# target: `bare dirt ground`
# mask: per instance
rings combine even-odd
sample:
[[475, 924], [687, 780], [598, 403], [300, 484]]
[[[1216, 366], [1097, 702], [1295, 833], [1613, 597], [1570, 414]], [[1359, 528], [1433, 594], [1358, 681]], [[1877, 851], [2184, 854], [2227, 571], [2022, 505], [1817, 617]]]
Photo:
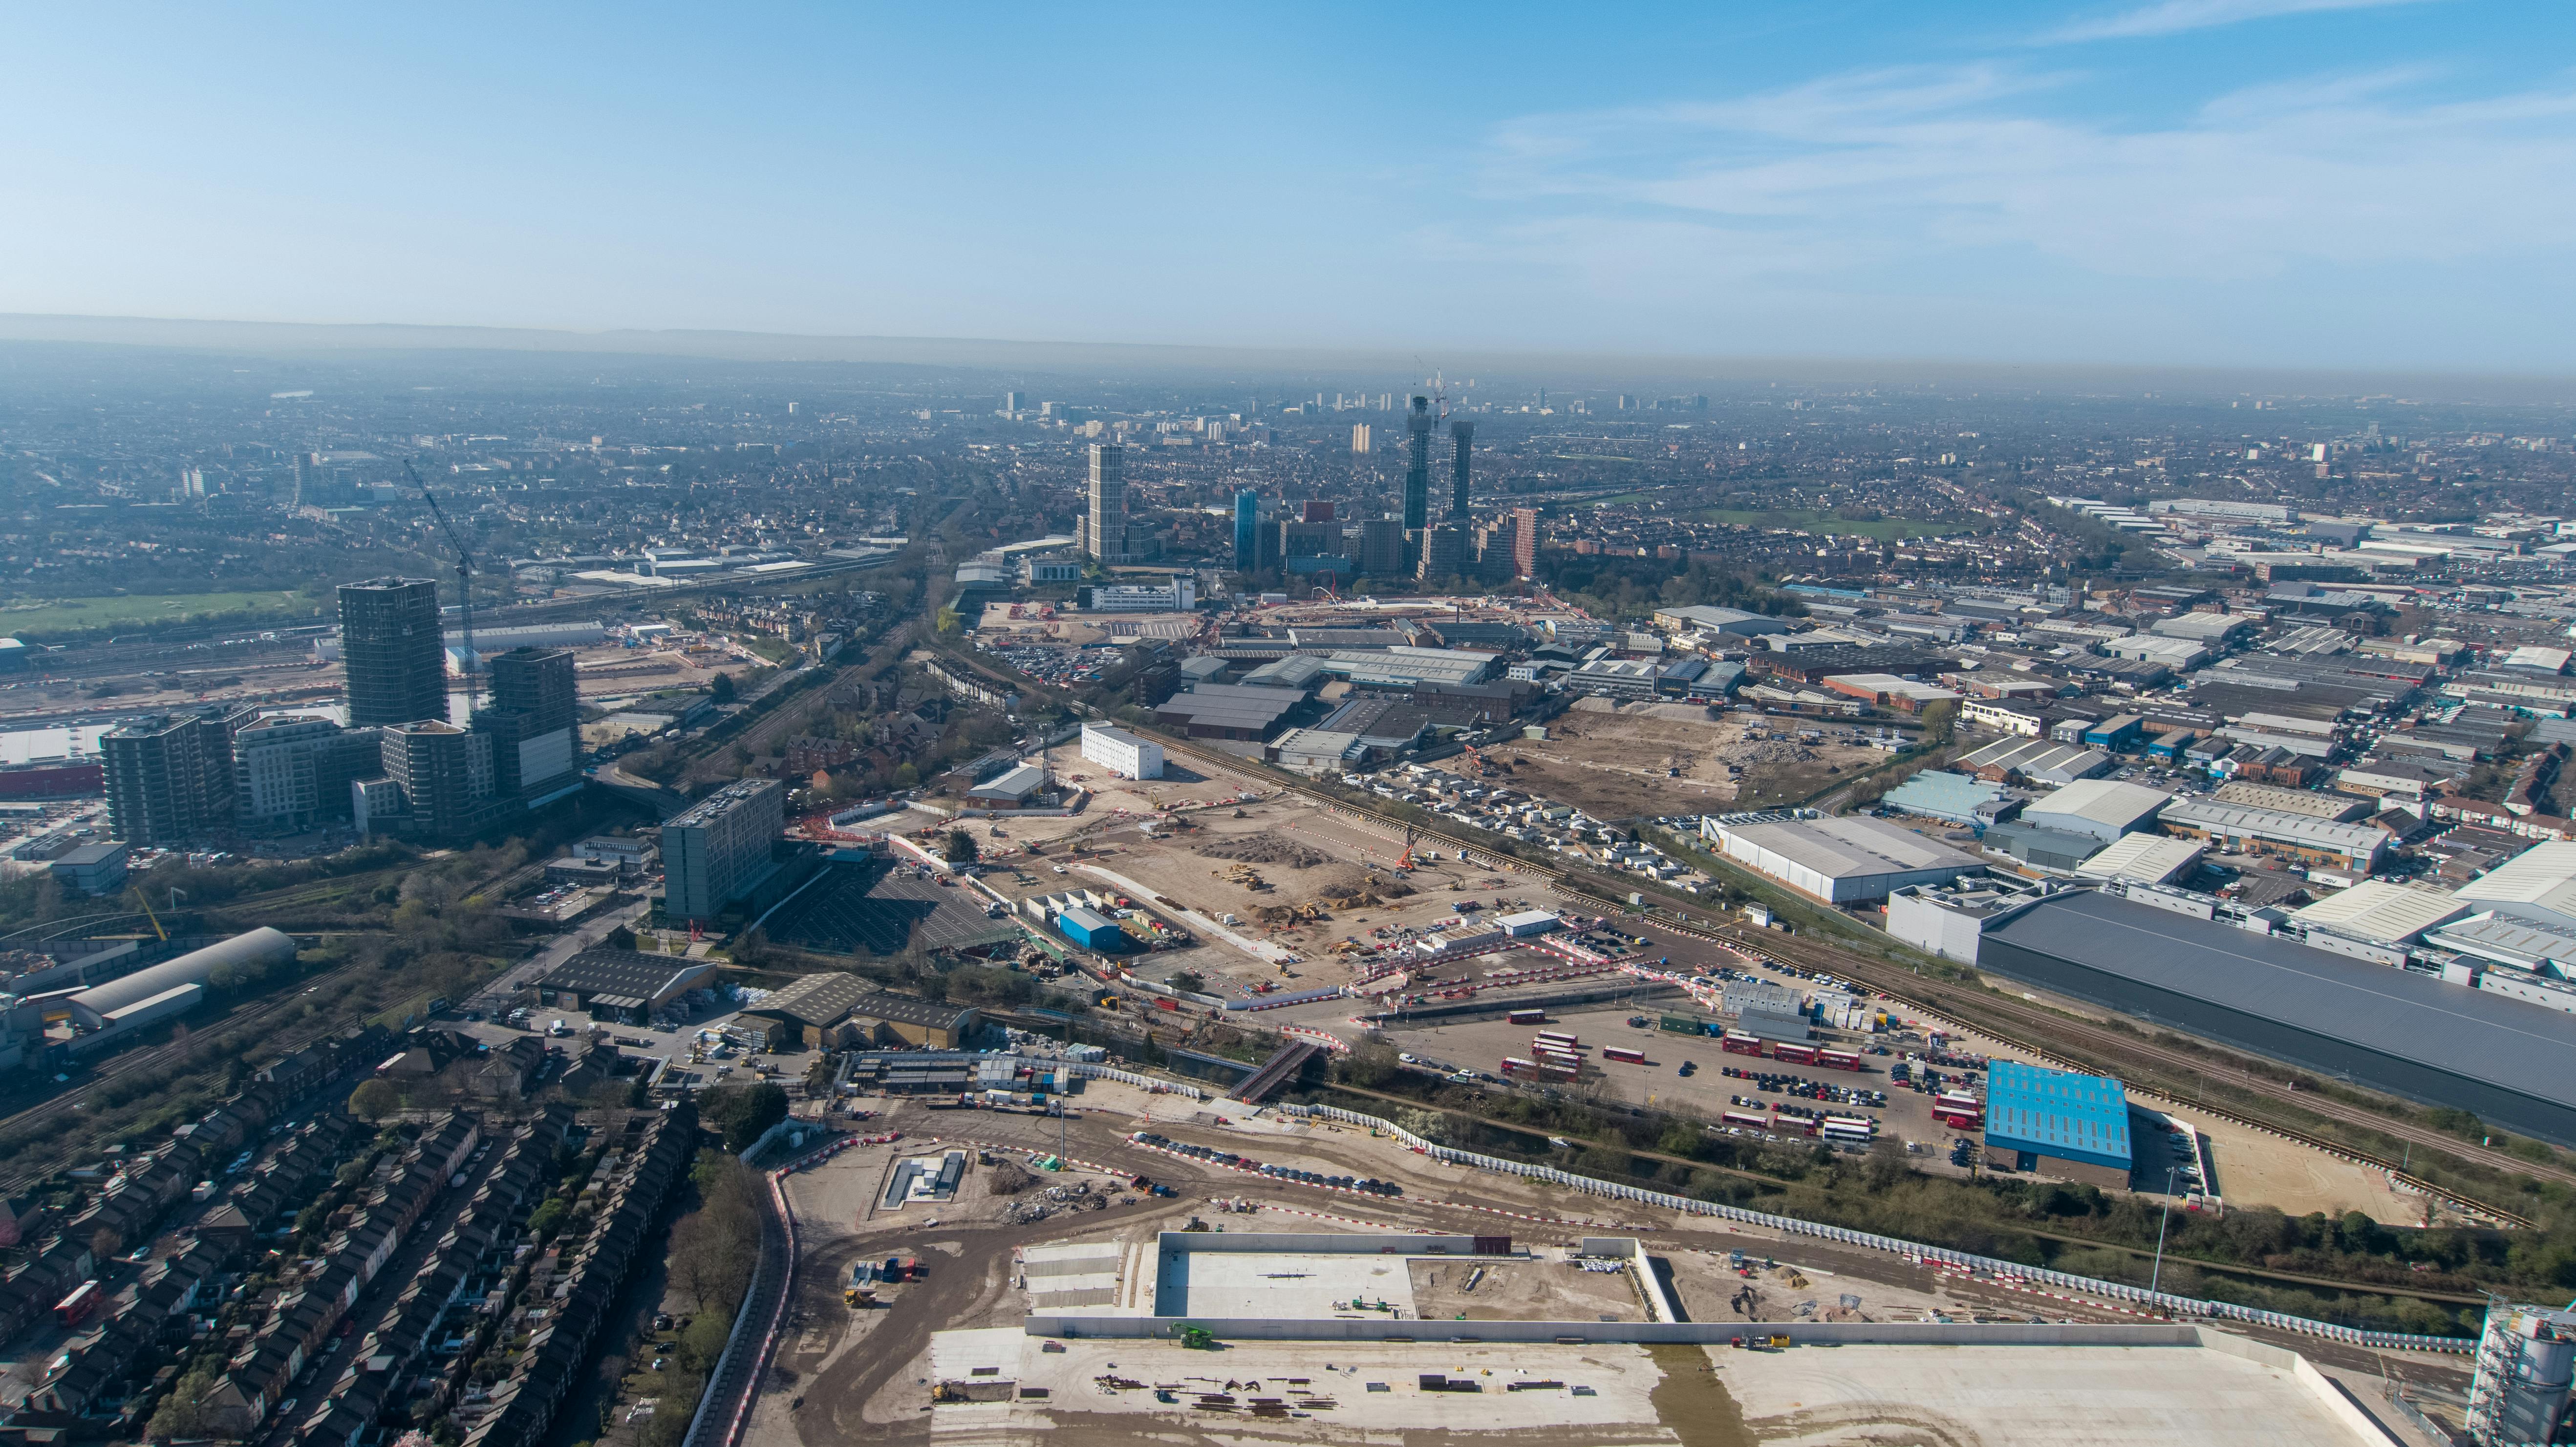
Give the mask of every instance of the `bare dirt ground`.
[[[912, 1101], [869, 1101], [908, 1137], [896, 1147], [861, 1147], [788, 1181], [803, 1248], [788, 1329], [749, 1434], [754, 1447], [823, 1447], [853, 1438], [923, 1445], [950, 1433], [929, 1408], [931, 1333], [974, 1328], [1016, 1328], [1029, 1304], [1014, 1267], [1014, 1249], [1063, 1242], [1117, 1241], [1137, 1247], [1194, 1216], [1239, 1230], [1423, 1229], [1509, 1235], [1552, 1258], [1584, 1234], [1642, 1234], [1666, 1269], [1682, 1310], [1696, 1321], [1778, 1320], [1849, 1313], [1868, 1320], [1951, 1319], [2134, 1321], [2108, 1306], [2018, 1292], [1885, 1255], [1588, 1197], [1557, 1187], [1431, 1162], [1357, 1128], [1233, 1114], [1237, 1106], [1095, 1084], [1069, 1122], [990, 1112], [933, 1112]], [[982, 1189], [993, 1167], [972, 1168], [956, 1201], [866, 1215], [893, 1156], [964, 1138], [1020, 1153], [1054, 1153], [1061, 1127], [1073, 1158], [1143, 1173], [1180, 1191], [1171, 1201], [1110, 1189], [1103, 1209], [1061, 1209], [1037, 1224], [1013, 1227], [1002, 1217], [1016, 1199]], [[1275, 1162], [1398, 1180], [1407, 1195], [1391, 1201], [1281, 1183], [1132, 1147], [1124, 1137], [1141, 1127]], [[1508, 1265], [1530, 1282], [1497, 1281], [1518, 1312], [1539, 1301], [1574, 1311], [1573, 1293], [1634, 1292], [1615, 1276], [1588, 1277], [1554, 1259]], [[890, 1289], [885, 1307], [855, 1312], [839, 1300], [851, 1264], [866, 1254], [917, 1255], [928, 1267], [923, 1278]], [[1489, 1291], [1459, 1292], [1445, 1262], [1422, 1308], [1452, 1315]], [[2301, 1339], [2284, 1340], [2323, 1364], [2374, 1371], [2372, 1357]], [[1121, 1308], [1147, 1294], [1135, 1249], [1121, 1264]], [[1146, 1423], [1116, 1412], [1091, 1436], [1131, 1439]], [[2399, 1372], [2437, 1380], [2457, 1362], [2393, 1362]], [[1166, 1349], [1131, 1342], [1109, 1360], [1155, 1356]], [[1169, 1441], [1202, 1440], [1157, 1419], [1152, 1434]], [[1251, 1215], [1217, 1212], [1214, 1198], [1251, 1202]], [[1236, 1442], [1250, 1422], [1210, 1424]], [[1455, 1368], [1412, 1354], [1410, 1371]], [[1094, 1424], [1058, 1417], [1057, 1426], [1081, 1436]], [[1752, 1277], [1738, 1276], [1729, 1253], [1744, 1251]], [[1605, 1297], [1594, 1313], [1636, 1309]], [[1434, 1439], [1408, 1430], [1409, 1447]]]
[[[1586, 1321], [1610, 1317], [1630, 1321], [1647, 1320], [1643, 1300], [1629, 1273], [1588, 1272], [1564, 1260], [1522, 1260], [1473, 1264], [1416, 1260], [1411, 1263], [1412, 1287], [1419, 1316], [1425, 1319]], [[1467, 1286], [1470, 1277], [1476, 1278], [1472, 1291]]]
[[[1419, 851], [1409, 875], [1393, 868], [1405, 851], [1400, 832], [1366, 825], [1290, 795], [1150, 817], [1156, 804], [1224, 798], [1250, 783], [1228, 775], [1184, 781], [1111, 781], [1108, 792], [1075, 820], [1003, 820], [1004, 848], [1039, 848], [987, 860], [1019, 871], [1017, 875], [988, 872], [985, 881], [1015, 899], [1074, 888], [1103, 888], [1103, 871], [1134, 883], [1148, 908], [1189, 911], [1269, 950], [1264, 959], [1201, 927], [1199, 948], [1144, 958], [1156, 976], [1185, 968], [1210, 979], [1210, 993], [1227, 994], [1262, 980], [1297, 990], [1347, 982], [1355, 970], [1334, 948], [1352, 938], [1368, 944], [1456, 925], [1462, 917], [1449, 906], [1474, 900], [1491, 911], [1511, 899], [1551, 908], [1556, 900], [1524, 877], [1488, 871]], [[1296, 957], [1284, 973], [1275, 961], [1281, 952]], [[990, 835], [984, 821], [971, 822], [981, 841]]]
[[1780, 794], [1781, 780], [1822, 781], [1839, 772], [1852, 772], [1880, 756], [1871, 748], [1847, 742], [1849, 725], [1779, 720], [1737, 710], [1716, 715], [1699, 705], [1585, 699], [1550, 724], [1546, 740], [1520, 740], [1488, 751], [1497, 762], [1508, 762], [1515, 785], [1606, 819], [1721, 809]]

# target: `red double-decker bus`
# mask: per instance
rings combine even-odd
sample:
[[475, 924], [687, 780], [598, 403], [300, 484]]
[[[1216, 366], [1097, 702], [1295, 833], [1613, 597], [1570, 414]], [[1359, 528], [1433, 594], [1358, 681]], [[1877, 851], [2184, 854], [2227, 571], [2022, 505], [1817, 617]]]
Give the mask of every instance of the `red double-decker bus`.
[[1646, 1063], [1646, 1056], [1642, 1050], [1620, 1047], [1603, 1047], [1602, 1056], [1605, 1061], [1641, 1065]]
[[1819, 1049], [1816, 1053], [1815, 1063], [1828, 1068], [1857, 1072], [1863, 1068], [1861, 1058], [1857, 1053], [1853, 1052], [1825, 1049]]
[[1724, 1052], [1758, 1057], [1764, 1054], [1763, 1043], [1759, 1037], [1740, 1031], [1729, 1031], [1721, 1040], [1721, 1048]]
[[1798, 1064], [1815, 1064], [1818, 1057], [1818, 1049], [1806, 1045], [1783, 1042], [1775, 1045], [1772, 1051], [1773, 1057], [1784, 1062]]

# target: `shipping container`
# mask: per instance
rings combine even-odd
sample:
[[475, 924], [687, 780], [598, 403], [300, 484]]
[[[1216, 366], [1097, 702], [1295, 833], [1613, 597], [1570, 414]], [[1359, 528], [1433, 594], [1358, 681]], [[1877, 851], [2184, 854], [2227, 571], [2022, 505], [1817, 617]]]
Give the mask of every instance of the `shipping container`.
[[1858, 1071], [1862, 1069], [1861, 1059], [1857, 1053], [1835, 1050], [1818, 1050], [1815, 1063], [1825, 1067], [1848, 1071]]
[[1546, 1015], [1544, 1009], [1520, 1009], [1507, 1012], [1506, 1021], [1515, 1025], [1536, 1024], [1545, 1023]]
[[1689, 1035], [1704, 1035], [1706, 1030], [1703, 1022], [1692, 1017], [1671, 1015], [1662, 1015], [1659, 1020], [1660, 1029], [1664, 1031]]
[[1646, 1063], [1646, 1056], [1642, 1050], [1619, 1047], [1604, 1047], [1602, 1054], [1604, 1061], [1641, 1065]]
[[1814, 1064], [1818, 1057], [1818, 1051], [1812, 1046], [1782, 1042], [1774, 1045], [1772, 1051], [1773, 1057], [1785, 1062], [1799, 1064]]
[[1730, 1031], [1722, 1038], [1721, 1047], [1724, 1052], [1758, 1057], [1764, 1054], [1763, 1043], [1759, 1037], [1741, 1031]]

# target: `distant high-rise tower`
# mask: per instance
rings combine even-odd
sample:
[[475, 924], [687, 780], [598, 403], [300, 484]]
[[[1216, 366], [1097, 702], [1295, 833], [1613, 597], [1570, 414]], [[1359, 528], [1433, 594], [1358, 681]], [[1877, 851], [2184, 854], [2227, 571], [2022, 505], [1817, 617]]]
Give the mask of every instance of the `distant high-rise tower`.
[[1427, 525], [1429, 456], [1432, 421], [1428, 396], [1412, 396], [1408, 418], [1408, 451], [1402, 503], [1402, 522], [1408, 532], [1418, 532]]
[[1308, 522], [1319, 522], [1328, 523], [1335, 520], [1335, 508], [1333, 502], [1325, 499], [1305, 499], [1301, 506], [1301, 520]]
[[1464, 520], [1470, 512], [1472, 446], [1475, 423], [1469, 420], [1453, 420], [1450, 425], [1452, 449], [1450, 458], [1452, 487], [1450, 515], [1453, 519]]
[[1362, 423], [1353, 425], [1351, 433], [1351, 452], [1356, 455], [1364, 455], [1372, 453], [1372, 430], [1369, 424]]
[[1000, 411], [1005, 415], [1016, 415], [1021, 409], [1021, 394], [1015, 391], [1005, 393]]
[[1088, 448], [1089, 470], [1086, 544], [1089, 552], [1104, 563], [1127, 561], [1127, 503], [1123, 473], [1123, 447], [1116, 444], [1093, 444]]
[[1237, 491], [1234, 498], [1234, 569], [1239, 572], [1253, 571], [1259, 566], [1259, 496], [1257, 492], [1247, 489]]
[[493, 704], [472, 719], [475, 730], [491, 735], [497, 794], [535, 800], [579, 784], [576, 732], [578, 713], [574, 656], [569, 649], [522, 647], [495, 656], [488, 662]]
[[1403, 572], [1404, 536], [1399, 518], [1364, 519], [1360, 525], [1358, 568], [1361, 575], [1383, 581], [1394, 580]]
[[1531, 508], [1519, 508], [1514, 510], [1515, 533], [1513, 541], [1513, 556], [1516, 575], [1522, 577], [1534, 577], [1536, 572], [1539, 532], [1539, 519], [1536, 510]]
[[430, 580], [387, 577], [339, 587], [338, 598], [342, 632], [341, 646], [348, 691], [348, 726], [362, 727], [445, 719], [447, 711], [443, 642], [436, 583]]

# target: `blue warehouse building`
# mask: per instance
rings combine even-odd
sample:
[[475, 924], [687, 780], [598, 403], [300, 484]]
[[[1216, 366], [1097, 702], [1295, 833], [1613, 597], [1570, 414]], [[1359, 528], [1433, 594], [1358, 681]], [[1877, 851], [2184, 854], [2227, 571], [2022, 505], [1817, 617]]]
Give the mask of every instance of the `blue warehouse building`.
[[2114, 1079], [2054, 1071], [2008, 1061], [1993, 1061], [1988, 1080], [1985, 1140], [1988, 1161], [2001, 1166], [2009, 1159], [2016, 1169], [2123, 1190], [2129, 1182], [2132, 1154], [2127, 1102], [2122, 1084]]
[[1067, 939], [1085, 948], [1106, 953], [1120, 951], [1130, 947], [1131, 943], [1118, 922], [1088, 907], [1074, 906], [1063, 911], [1056, 919], [1057, 927]]

